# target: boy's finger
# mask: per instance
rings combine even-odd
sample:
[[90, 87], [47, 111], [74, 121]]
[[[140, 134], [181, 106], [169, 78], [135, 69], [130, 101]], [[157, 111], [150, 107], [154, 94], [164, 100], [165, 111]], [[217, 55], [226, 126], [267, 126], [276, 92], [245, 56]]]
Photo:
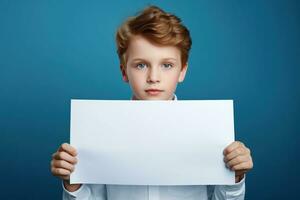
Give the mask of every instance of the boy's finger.
[[234, 166], [244, 162], [247, 162], [249, 160], [248, 156], [237, 156], [237, 157], [229, 161], [227, 164], [228, 167], [231, 168]]
[[55, 160], [57, 161], [53, 161], [53, 166], [57, 168], [63, 168], [68, 170], [72, 172], [73, 172], [75, 168], [74, 165], [70, 164], [70, 163], [63, 160]]
[[76, 164], [77, 162], [77, 158], [71, 155], [66, 152], [62, 151], [63, 152], [57, 152], [53, 155], [53, 159], [56, 160], [64, 160], [72, 164]]
[[247, 152], [246, 149], [239, 147], [235, 149], [226, 155], [225, 154], [224, 161], [227, 162], [231, 160], [240, 155], [244, 155], [248, 153]]
[[71, 172], [68, 170], [61, 168], [53, 168], [52, 171], [53, 174], [57, 176], [63, 176], [70, 175]]
[[238, 170], [248, 170], [252, 168], [252, 166], [251, 162], [243, 162], [239, 164], [232, 167], [231, 170], [237, 171]]
[[232, 143], [224, 149], [223, 154], [226, 155], [231, 152], [235, 149], [243, 145], [242, 143], [238, 141], [235, 141]]
[[69, 144], [67, 143], [63, 143], [60, 147], [58, 151], [65, 151], [71, 154], [71, 155], [76, 156], [77, 154], [77, 153], [76, 149]]

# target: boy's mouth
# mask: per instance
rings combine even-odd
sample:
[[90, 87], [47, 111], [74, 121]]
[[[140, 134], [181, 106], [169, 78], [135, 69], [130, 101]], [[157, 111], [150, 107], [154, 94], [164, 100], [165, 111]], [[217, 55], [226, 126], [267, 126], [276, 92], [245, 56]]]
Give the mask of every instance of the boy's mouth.
[[161, 93], [162, 91], [163, 93], [163, 90], [155, 89], [148, 89], [144, 91], [148, 93], [147, 94], [154, 96], [155, 96]]

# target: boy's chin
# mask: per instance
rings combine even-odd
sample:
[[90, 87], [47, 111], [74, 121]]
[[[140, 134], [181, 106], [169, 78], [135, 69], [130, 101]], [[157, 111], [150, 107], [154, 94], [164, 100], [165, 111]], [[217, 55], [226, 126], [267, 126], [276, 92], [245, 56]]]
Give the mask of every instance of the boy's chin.
[[150, 97], [143, 99], [144, 100], [167, 100], [167, 99], [156, 97]]
[[168, 97], [170, 96], [160, 95], [143, 95], [145, 96], [141, 96], [138, 100], [172, 100], [173, 98], [173, 96]]

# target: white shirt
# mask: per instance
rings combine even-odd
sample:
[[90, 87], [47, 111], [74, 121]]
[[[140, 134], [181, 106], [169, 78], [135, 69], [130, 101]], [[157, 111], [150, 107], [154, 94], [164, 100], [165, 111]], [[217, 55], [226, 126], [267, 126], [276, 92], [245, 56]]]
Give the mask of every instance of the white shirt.
[[[63, 200], [70, 200], [74, 199], [85, 200], [244, 200], [245, 192], [245, 176], [240, 182], [233, 185], [219, 185], [213, 186], [201, 185], [167, 186], [134, 185], [122, 185], [88, 184], [83, 184], [77, 191], [73, 192], [67, 191], [63, 184]], [[177, 96], [174, 94], [173, 100], [177, 100]]]

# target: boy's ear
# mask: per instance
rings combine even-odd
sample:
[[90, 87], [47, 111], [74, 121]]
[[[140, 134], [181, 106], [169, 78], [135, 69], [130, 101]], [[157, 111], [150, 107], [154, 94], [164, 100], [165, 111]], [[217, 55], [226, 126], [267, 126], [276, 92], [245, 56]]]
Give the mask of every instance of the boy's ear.
[[181, 70], [180, 73], [178, 80], [178, 82], [183, 82], [184, 81], [188, 66], [188, 63], [184, 64], [186, 65], [183, 65]]
[[123, 81], [128, 82], [129, 82], [128, 79], [125, 68], [121, 63], [120, 67], [120, 71], [121, 69]]

